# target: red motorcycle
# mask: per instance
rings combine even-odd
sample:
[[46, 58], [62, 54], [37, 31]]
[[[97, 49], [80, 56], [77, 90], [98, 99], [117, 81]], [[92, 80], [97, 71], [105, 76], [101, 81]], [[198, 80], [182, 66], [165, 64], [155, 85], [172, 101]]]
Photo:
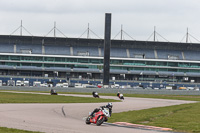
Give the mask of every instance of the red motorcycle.
[[85, 124], [89, 124], [93, 123], [97, 125], [98, 126], [100, 126], [103, 122], [108, 120], [108, 117], [110, 117], [109, 110], [108, 108], [102, 108], [104, 109], [100, 109], [99, 112], [98, 112], [94, 114], [95, 116], [91, 118], [91, 116], [89, 116], [87, 117], [85, 122], [87, 123]]

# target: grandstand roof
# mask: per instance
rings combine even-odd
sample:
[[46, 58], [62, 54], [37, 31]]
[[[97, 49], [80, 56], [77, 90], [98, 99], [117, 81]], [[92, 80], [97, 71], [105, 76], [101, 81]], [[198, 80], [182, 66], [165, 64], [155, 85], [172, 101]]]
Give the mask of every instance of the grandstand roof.
[[[75, 38], [71, 38], [57, 37], [53, 37], [33, 36], [24, 36], [4, 35], [0, 35], [0, 43], [9, 44], [25, 44], [30, 45], [28, 44], [35, 45], [33, 44], [53, 45], [57, 45], [76, 46], [94, 46], [103, 47], [104, 43], [104, 40], [102, 39], [93, 39]], [[200, 50], [200, 46], [199, 43], [188, 43], [170, 42], [146, 41], [126, 40], [111, 40], [111, 47], [115, 47], [134, 48], [138, 48], [157, 49], [166, 49], [171, 50], [169, 49], [176, 50], [191, 50], [198, 51]]]

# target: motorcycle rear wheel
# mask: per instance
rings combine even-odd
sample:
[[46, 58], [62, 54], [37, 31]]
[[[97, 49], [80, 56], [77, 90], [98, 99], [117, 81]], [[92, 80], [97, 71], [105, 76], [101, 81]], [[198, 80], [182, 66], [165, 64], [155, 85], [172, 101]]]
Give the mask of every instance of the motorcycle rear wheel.
[[[97, 120], [96, 125], [99, 126], [105, 121], [105, 120], [104, 116], [101, 120], [100, 117], [100, 115]], [[100, 120], [99, 121], [99, 119], [100, 119]]]

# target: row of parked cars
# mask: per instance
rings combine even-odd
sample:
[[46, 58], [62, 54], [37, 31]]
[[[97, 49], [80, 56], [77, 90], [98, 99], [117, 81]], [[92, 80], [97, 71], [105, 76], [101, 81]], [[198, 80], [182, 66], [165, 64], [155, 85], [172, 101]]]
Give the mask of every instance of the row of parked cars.
[[[9, 80], [6, 82], [2, 82], [2, 80], [0, 80], [0, 86], [25, 86], [29, 87], [27, 86], [33, 87], [31, 86], [36, 87], [54, 87], [53, 84], [53, 82], [47, 82], [41, 83], [41, 81], [35, 81], [31, 84], [28, 80], [16, 80], [16, 83], [15, 80]], [[70, 85], [66, 82], [64, 83], [58, 83], [54, 86], [57, 87], [67, 87]]]
[[156, 90], [160, 89], [173, 90], [195, 90], [199, 91], [199, 87], [181, 87], [173, 86], [159, 87], [149, 87], [151, 86], [144, 88], [145, 89], [152, 89]]
[[58, 83], [54, 86], [53, 83], [54, 82], [47, 82], [41, 83], [41, 81], [34, 81], [31, 85], [28, 80], [17, 80], [15, 84], [15, 80], [9, 80], [6, 82], [2, 82], [2, 80], [0, 80], [0, 86], [28, 86], [33, 87], [31, 86], [37, 87], [61, 87], [66, 88], [70, 87], [79, 88], [109, 88], [126, 89], [152, 89], [156, 90], [160, 89], [173, 90], [195, 90], [199, 91], [199, 87], [181, 87], [174, 85], [175, 84], [165, 86], [161, 85], [157, 86], [159, 87], [153, 86], [149, 86], [145, 87], [141, 84], [137, 86], [124, 85], [114, 84], [106, 86], [105, 86], [102, 84], [94, 85], [90, 83], [86, 84], [78, 83], [73, 83], [69, 84], [68, 82], [60, 82]]

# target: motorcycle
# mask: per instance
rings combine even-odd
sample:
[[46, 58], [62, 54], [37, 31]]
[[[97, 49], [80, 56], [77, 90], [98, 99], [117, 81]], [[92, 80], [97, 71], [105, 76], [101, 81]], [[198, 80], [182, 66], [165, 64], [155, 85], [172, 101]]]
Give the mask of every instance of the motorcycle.
[[119, 96], [118, 96], [121, 101], [123, 99], [124, 101], [124, 97], [123, 94], [119, 94]]
[[56, 91], [53, 89], [51, 89], [50, 94], [53, 95], [58, 95]]
[[94, 98], [99, 98], [99, 96], [97, 92], [94, 92], [92, 93]]
[[86, 119], [85, 123], [88, 124], [94, 123], [95, 124], [98, 126], [99, 126], [104, 122], [108, 120], [108, 117], [110, 117], [109, 109], [107, 108], [104, 108], [100, 109], [96, 114], [95, 112], [94, 117], [92, 117], [89, 115]]

